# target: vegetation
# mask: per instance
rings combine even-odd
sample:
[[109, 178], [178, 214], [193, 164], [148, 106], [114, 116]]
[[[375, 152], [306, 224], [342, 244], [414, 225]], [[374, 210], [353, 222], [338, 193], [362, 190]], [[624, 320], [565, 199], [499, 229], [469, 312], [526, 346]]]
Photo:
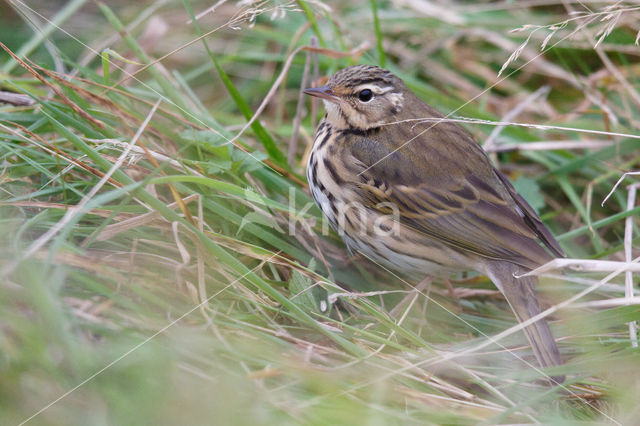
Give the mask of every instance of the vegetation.
[[[640, 319], [632, 284], [638, 281], [639, 204], [633, 200], [639, 176], [630, 174], [617, 186], [624, 173], [640, 170], [640, 49], [638, 42], [640, 7], [632, 2], [499, 1], [490, 3], [406, 1], [218, 1], [90, 2], [82, 0], [43, 2], [14, 0], [0, 6], [0, 91], [22, 95], [0, 105], [0, 424], [488, 424], [536, 422], [561, 425], [600, 422], [630, 425], [638, 415], [640, 356], [629, 323]], [[451, 277], [452, 290], [441, 277], [417, 284], [347, 252], [338, 235], [329, 230], [309, 197], [304, 176], [305, 160], [322, 106], [300, 96], [300, 88], [355, 62], [383, 64], [403, 78], [418, 95], [472, 132], [558, 237], [574, 266], [541, 271], [541, 289], [566, 364], [548, 373], [568, 375], [564, 387], [547, 387], [509, 307], [487, 278], [467, 273]], [[624, 272], [628, 260], [635, 272]]]

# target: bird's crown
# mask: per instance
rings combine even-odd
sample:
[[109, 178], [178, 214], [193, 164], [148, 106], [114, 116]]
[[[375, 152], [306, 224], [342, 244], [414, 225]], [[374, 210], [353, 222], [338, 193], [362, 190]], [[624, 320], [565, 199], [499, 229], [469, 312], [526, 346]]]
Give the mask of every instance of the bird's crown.
[[389, 71], [379, 67], [371, 65], [357, 65], [342, 69], [333, 74], [326, 84], [333, 89], [351, 89], [356, 88], [365, 84], [375, 84], [379, 86], [392, 86], [396, 84], [399, 78]]

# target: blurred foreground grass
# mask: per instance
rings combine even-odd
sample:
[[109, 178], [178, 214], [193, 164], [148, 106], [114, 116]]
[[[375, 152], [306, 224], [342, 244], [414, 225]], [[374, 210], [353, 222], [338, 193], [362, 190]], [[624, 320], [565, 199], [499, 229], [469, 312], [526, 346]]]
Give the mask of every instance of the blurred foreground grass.
[[[557, 235], [570, 257], [620, 261], [638, 256], [638, 207], [628, 206], [630, 176], [604, 205], [600, 204], [624, 172], [640, 169], [638, 9], [630, 2], [557, 3], [509, 2], [482, 3], [374, 2], [220, 2], [194, 26], [189, 19], [213, 6], [208, 2], [34, 2], [16, 0], [0, 6], [0, 90], [25, 94], [32, 105], [0, 104], [0, 424], [70, 424], [372, 424], [633, 423], [638, 415], [640, 356], [630, 343], [628, 322], [640, 319], [637, 305], [623, 306], [625, 273], [590, 272], [541, 279], [547, 305], [557, 304], [607, 277], [593, 292], [554, 314], [552, 326], [567, 364], [553, 372], [569, 376], [565, 388], [549, 388], [535, 381], [542, 375], [521, 361], [535, 362], [519, 331], [489, 346], [487, 338], [516, 325], [508, 306], [485, 277], [455, 276], [456, 300], [439, 279], [415, 292], [415, 285], [348, 254], [336, 234], [324, 232], [319, 210], [312, 206], [303, 177], [305, 154], [313, 135], [313, 112], [306, 103], [299, 132], [293, 125], [307, 55], [317, 59], [320, 77], [352, 63], [384, 63], [430, 104], [457, 118], [526, 123], [534, 126], [466, 124]], [[308, 45], [313, 35], [323, 50], [318, 53], [299, 52], [262, 113], [245, 132], [239, 132], [262, 103], [296, 47]], [[291, 165], [286, 160], [293, 133], [298, 141]]]

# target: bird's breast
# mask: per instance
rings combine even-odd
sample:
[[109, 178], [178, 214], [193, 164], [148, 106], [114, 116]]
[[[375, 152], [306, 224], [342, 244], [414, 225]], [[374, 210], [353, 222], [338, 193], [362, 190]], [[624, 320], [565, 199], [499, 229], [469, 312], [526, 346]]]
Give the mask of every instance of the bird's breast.
[[456, 258], [452, 251], [441, 243], [426, 240], [400, 223], [400, 218], [392, 215], [386, 215], [362, 202], [357, 183], [362, 180], [358, 175], [358, 170], [362, 169], [362, 165], [355, 165], [356, 160], [344, 148], [344, 135], [332, 128], [328, 122], [324, 121], [318, 127], [307, 165], [307, 178], [312, 196], [332, 226], [352, 250], [360, 252], [375, 262], [407, 274], [434, 272], [448, 268], [449, 260]]
[[329, 220], [333, 227], [337, 229], [339, 215], [349, 201], [349, 189], [346, 184], [348, 179], [339, 158], [333, 158], [337, 152], [336, 141], [337, 131], [324, 119], [317, 129], [312, 149], [307, 164], [307, 178], [312, 196], [325, 215]]

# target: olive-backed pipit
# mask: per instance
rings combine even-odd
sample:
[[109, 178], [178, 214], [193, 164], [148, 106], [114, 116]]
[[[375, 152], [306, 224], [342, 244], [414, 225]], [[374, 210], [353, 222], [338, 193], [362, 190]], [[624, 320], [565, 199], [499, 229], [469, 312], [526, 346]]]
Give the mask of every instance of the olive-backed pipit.
[[[469, 133], [455, 123], [437, 120], [444, 116], [415, 96], [400, 79], [390, 72], [375, 66], [360, 65], [343, 69], [334, 74], [323, 87], [308, 89], [304, 93], [323, 99], [327, 114], [317, 128], [313, 147], [307, 166], [307, 177], [313, 198], [350, 248], [386, 266], [412, 276], [423, 276], [457, 270], [475, 270], [488, 276], [505, 296], [519, 321], [524, 321], [541, 312], [533, 287], [537, 280], [533, 277], [520, 278], [516, 276], [539, 266], [558, 256], [564, 256], [562, 249], [536, 213], [517, 192], [505, 176], [493, 167], [486, 154]], [[559, 350], [544, 318], [525, 328], [525, 333], [542, 367], [561, 365]]]

